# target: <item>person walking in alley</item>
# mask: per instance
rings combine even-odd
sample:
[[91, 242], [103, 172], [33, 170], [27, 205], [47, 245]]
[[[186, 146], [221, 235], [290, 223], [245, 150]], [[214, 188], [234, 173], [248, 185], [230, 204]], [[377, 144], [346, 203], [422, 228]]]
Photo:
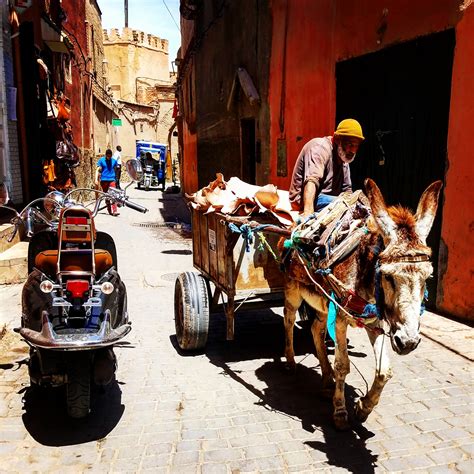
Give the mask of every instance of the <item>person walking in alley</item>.
[[361, 125], [355, 119], [345, 119], [340, 122], [332, 137], [315, 138], [306, 143], [300, 153], [295, 164], [289, 192], [289, 196], [293, 209], [298, 211], [304, 216], [308, 216], [321, 209], [335, 199], [341, 192], [352, 191], [352, 187], [349, 164], [353, 161], [360, 145], [364, 138]]
[[115, 181], [117, 189], [121, 189], [120, 185], [121, 171], [122, 164], [121, 157], [121, 153], [122, 149], [120, 145], [118, 145], [114, 154], [113, 153], [113, 157], [117, 162], [117, 164], [115, 170], [116, 175], [116, 179]]
[[[107, 149], [105, 155], [97, 161], [97, 165], [95, 181], [96, 186], [99, 187], [99, 183], [103, 191], [106, 192], [111, 187], [116, 188], [116, 174], [117, 160], [113, 158], [111, 149]], [[107, 199], [107, 208], [110, 215], [117, 216], [119, 215], [116, 204], [114, 203], [111, 204]]]

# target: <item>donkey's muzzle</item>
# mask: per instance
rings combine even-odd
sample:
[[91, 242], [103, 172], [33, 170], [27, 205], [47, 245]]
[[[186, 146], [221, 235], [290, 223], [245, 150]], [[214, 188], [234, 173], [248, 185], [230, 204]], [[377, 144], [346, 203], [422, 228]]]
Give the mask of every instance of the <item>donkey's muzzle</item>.
[[405, 355], [413, 351], [418, 346], [421, 341], [421, 337], [411, 338], [403, 338], [398, 334], [396, 334], [391, 337], [391, 341], [392, 347], [396, 353], [401, 355]]

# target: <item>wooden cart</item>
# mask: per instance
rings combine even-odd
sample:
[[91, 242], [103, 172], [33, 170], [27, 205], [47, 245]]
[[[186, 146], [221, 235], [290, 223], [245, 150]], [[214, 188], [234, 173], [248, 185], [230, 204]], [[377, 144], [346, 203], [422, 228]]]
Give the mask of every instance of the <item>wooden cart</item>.
[[278, 255], [277, 243], [281, 235], [289, 235], [287, 231], [274, 227], [266, 229], [263, 234], [253, 233], [253, 242], [246, 252], [246, 241], [240, 234], [232, 232], [228, 225], [230, 217], [216, 212], [207, 214], [193, 209], [192, 216], [193, 260], [194, 266], [199, 272], [186, 272], [179, 275], [175, 285], [175, 314], [176, 334], [180, 348], [184, 350], [202, 349], [207, 341], [210, 314], [218, 309], [221, 299], [227, 322], [227, 340], [234, 340], [234, 315], [243, 303], [247, 307], [262, 304], [267, 307], [282, 304], [284, 282], [279, 263], [274, 257]]

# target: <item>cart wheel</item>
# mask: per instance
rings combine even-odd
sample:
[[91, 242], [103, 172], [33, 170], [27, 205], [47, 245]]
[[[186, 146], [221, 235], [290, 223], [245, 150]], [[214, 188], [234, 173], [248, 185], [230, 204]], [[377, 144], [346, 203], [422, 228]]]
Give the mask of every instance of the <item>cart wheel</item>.
[[207, 342], [209, 323], [209, 293], [207, 281], [202, 275], [194, 272], [186, 272], [180, 274], [175, 283], [175, 321], [176, 335], [179, 346], [182, 350], [195, 350], [204, 348]]

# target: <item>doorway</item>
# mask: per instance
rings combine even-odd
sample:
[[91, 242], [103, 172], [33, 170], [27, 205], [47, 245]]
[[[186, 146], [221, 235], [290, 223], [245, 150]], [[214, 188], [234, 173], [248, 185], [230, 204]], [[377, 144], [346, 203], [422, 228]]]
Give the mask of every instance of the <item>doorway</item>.
[[[420, 196], [429, 184], [438, 179], [444, 179], [447, 162], [447, 140], [452, 69], [455, 41], [455, 30], [448, 30], [390, 47], [375, 53], [340, 62], [336, 66], [336, 117], [338, 122], [344, 118], [354, 118], [360, 121], [366, 138], [351, 169], [353, 189], [362, 189], [364, 179], [369, 176], [378, 184], [388, 204], [402, 204], [415, 210]], [[437, 268], [441, 229], [441, 211], [440, 207], [427, 243], [433, 250], [432, 260], [435, 272], [428, 285], [430, 306], [436, 305]]]

